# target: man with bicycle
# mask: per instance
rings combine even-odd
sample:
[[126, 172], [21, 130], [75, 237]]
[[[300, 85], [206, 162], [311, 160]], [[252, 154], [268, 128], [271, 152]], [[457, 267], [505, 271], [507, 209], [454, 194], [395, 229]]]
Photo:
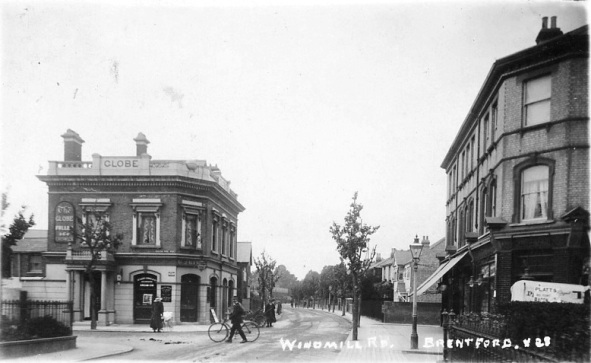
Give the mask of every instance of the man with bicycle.
[[247, 341], [246, 337], [240, 325], [243, 323], [243, 315], [245, 314], [245, 310], [237, 299], [237, 297], [233, 297], [233, 304], [232, 311], [229, 317], [232, 324], [229, 337], [226, 341], [227, 343], [231, 343], [234, 335], [237, 330], [243, 340], [239, 343], [246, 343]]

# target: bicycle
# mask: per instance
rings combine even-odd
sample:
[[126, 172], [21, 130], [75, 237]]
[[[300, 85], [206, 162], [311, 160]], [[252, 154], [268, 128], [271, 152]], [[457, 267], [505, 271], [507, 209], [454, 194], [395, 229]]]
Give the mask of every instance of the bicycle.
[[249, 320], [254, 322], [261, 326], [265, 323], [266, 319], [266, 318], [262, 309], [257, 310], [253, 312], [254, 311], [249, 311], [245, 316], [245, 320]]
[[[211, 340], [215, 342], [222, 342], [227, 339], [231, 328], [227, 323], [229, 319], [225, 319], [223, 322], [219, 322], [211, 324], [208, 330], [208, 334]], [[257, 340], [260, 334], [260, 330], [258, 324], [252, 321], [246, 321], [242, 323], [241, 327], [245, 335], [248, 342], [253, 342]]]

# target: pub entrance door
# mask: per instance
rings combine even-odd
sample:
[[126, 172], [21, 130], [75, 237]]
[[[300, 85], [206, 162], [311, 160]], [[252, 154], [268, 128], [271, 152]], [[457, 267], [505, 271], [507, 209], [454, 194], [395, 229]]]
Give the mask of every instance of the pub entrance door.
[[134, 317], [134, 323], [145, 324], [149, 324], [151, 319], [152, 302], [157, 293], [157, 278], [155, 275], [146, 273], [137, 275], [134, 278], [134, 312], [133, 310]]

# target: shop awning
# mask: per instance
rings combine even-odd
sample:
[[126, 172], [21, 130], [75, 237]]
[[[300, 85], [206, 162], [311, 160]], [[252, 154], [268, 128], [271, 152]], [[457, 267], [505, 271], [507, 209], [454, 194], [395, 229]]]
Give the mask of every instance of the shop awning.
[[[451, 259], [445, 263], [439, 266], [435, 272], [420, 285], [417, 289], [417, 295], [421, 295], [425, 293], [431, 286], [437, 282], [450, 270], [469, 252], [466, 251], [460, 255]], [[410, 295], [412, 296], [412, 292]]]

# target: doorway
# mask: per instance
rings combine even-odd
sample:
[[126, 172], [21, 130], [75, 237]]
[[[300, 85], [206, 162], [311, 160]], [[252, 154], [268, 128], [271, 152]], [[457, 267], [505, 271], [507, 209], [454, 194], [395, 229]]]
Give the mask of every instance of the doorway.
[[188, 274], [181, 277], [181, 317], [180, 315], [181, 322], [198, 322], [199, 299], [200, 277], [193, 274]]
[[134, 308], [134, 323], [146, 324], [150, 322], [151, 318], [152, 302], [157, 293], [157, 276], [150, 274], [139, 274], [134, 277], [134, 300], [133, 304]]

